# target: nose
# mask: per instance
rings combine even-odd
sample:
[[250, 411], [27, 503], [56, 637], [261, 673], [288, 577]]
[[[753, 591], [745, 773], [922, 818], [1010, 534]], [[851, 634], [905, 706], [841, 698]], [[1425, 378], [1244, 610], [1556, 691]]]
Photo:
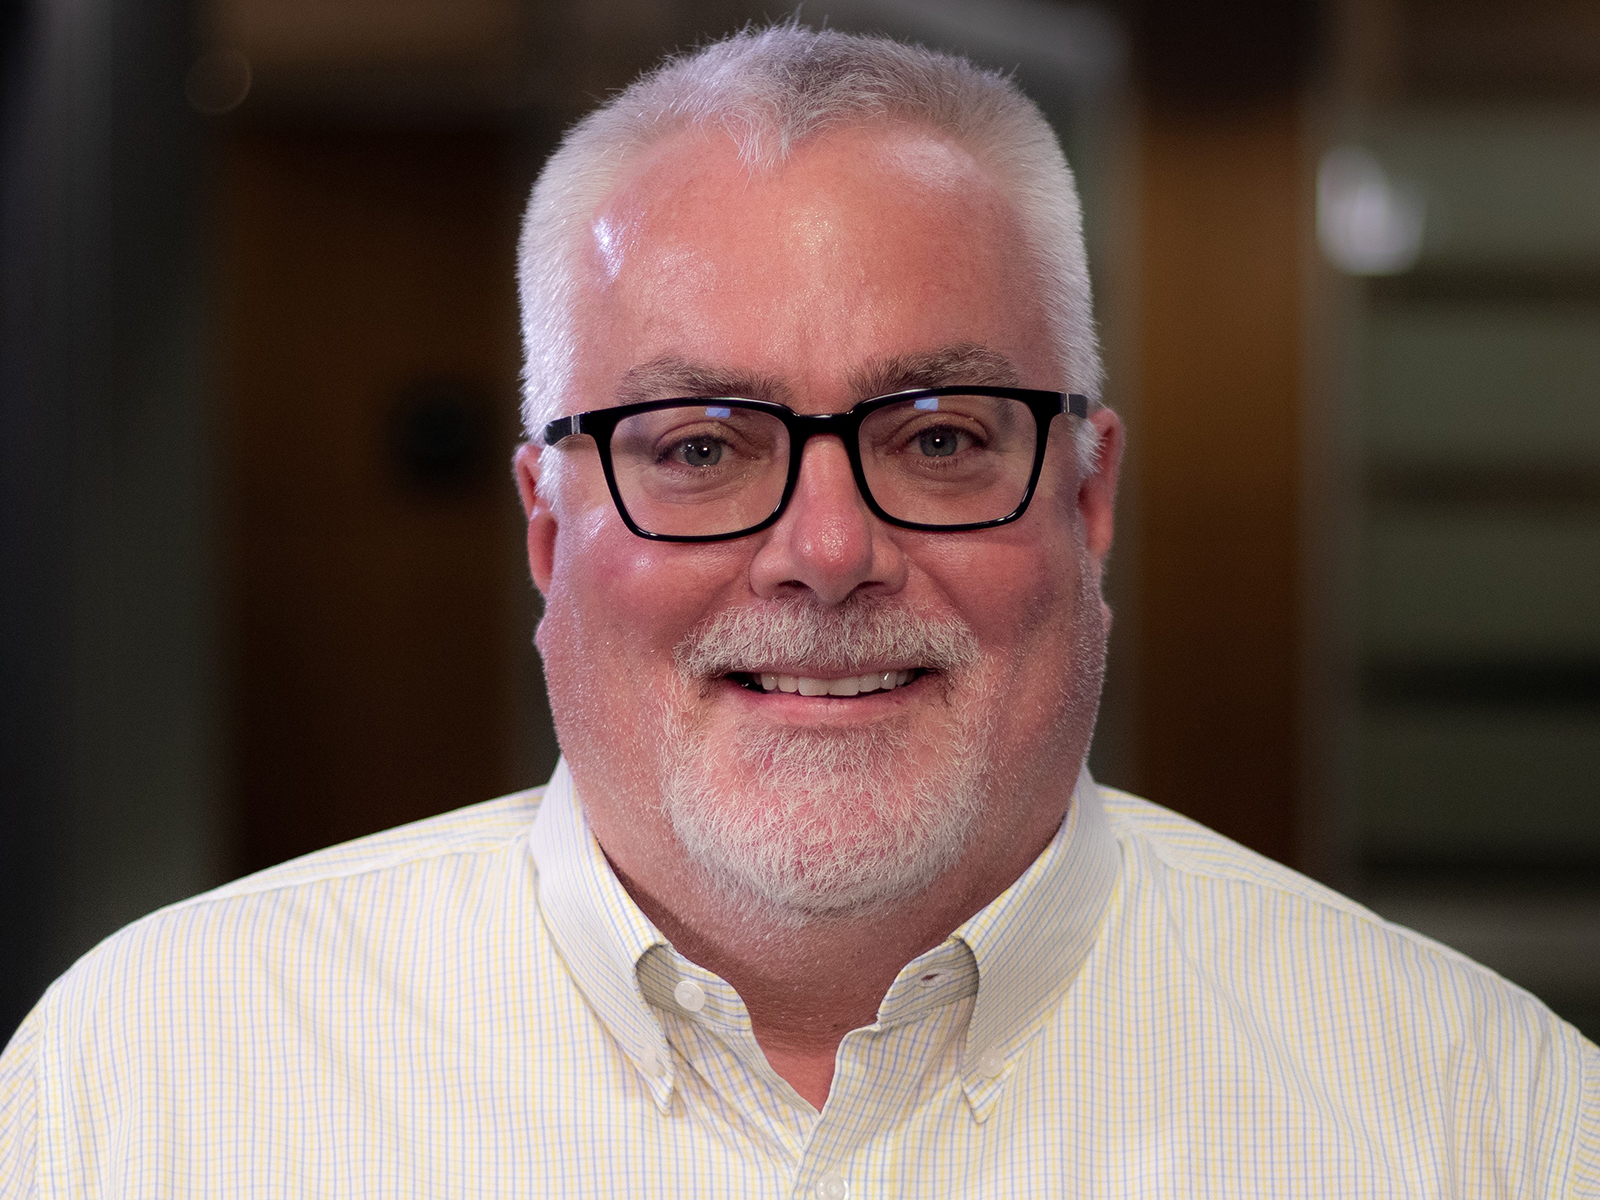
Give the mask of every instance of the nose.
[[907, 563], [890, 527], [871, 514], [857, 486], [843, 442], [833, 435], [813, 436], [803, 450], [798, 481], [786, 511], [766, 535], [751, 564], [751, 581], [755, 593], [765, 599], [805, 590], [826, 604], [839, 604], [858, 589], [895, 592], [905, 585]]

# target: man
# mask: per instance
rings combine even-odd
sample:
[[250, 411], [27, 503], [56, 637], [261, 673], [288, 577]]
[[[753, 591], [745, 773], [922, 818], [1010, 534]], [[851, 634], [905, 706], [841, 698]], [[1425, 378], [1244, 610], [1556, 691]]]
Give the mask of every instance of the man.
[[714, 45], [642, 81], [576, 128], [535, 186], [521, 250], [530, 441], [516, 457], [532, 574], [547, 603], [538, 634], [564, 759], [548, 787], [319, 853], [159, 913], [110, 940], [57, 982], [0, 1065], [0, 1194], [873, 1195], [1600, 1196], [1600, 1053], [1531, 998], [1470, 962], [1151, 804], [1097, 788], [1085, 773], [1109, 617], [1100, 595], [1123, 431], [1094, 400], [1099, 375], [1072, 181], [1048, 128], [1007, 81], [916, 48], [784, 27]]

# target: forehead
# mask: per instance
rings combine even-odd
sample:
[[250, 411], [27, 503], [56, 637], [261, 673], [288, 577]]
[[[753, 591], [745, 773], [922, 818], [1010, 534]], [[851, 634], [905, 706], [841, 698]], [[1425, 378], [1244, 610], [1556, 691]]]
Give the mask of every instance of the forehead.
[[1014, 365], [1012, 373], [1024, 382], [1051, 383], [1043, 358], [1047, 338], [1017, 217], [1005, 190], [975, 155], [945, 135], [921, 128], [885, 125], [831, 133], [799, 148], [785, 163], [769, 169], [747, 168], [730, 139], [719, 134], [683, 133], [643, 152], [593, 218], [582, 253], [577, 329], [579, 384], [590, 403], [638, 365], [666, 358], [749, 374], [801, 392], [869, 376], [889, 357], [934, 354], [952, 347], [977, 347]]
[[[786, 231], [801, 244], [811, 238], [848, 232], [839, 222], [869, 220], [879, 234], [959, 214], [968, 219], [1003, 220], [1010, 210], [998, 183], [972, 152], [942, 132], [911, 125], [886, 123], [834, 131], [808, 140], [777, 165], [763, 167], [745, 163], [732, 139], [716, 131], [684, 130], [643, 151], [628, 167], [595, 217], [593, 232], [602, 258], [613, 270], [622, 264], [614, 253], [642, 235], [675, 238], [689, 233], [725, 237], [736, 244]], [[714, 227], [697, 224], [713, 214], [722, 220]]]

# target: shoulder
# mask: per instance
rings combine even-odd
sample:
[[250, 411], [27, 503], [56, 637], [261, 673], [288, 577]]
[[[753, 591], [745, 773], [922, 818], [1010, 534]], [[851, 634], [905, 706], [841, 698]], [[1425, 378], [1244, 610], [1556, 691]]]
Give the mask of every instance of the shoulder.
[[1160, 907], [1172, 922], [1171, 929], [1191, 945], [1208, 944], [1218, 952], [1248, 950], [1264, 962], [1292, 958], [1301, 974], [1335, 969], [1354, 986], [1366, 977], [1398, 984], [1403, 976], [1418, 976], [1417, 983], [1446, 983], [1483, 992], [1504, 1004], [1541, 1006], [1529, 994], [1449, 947], [1385, 919], [1347, 896], [1246, 848], [1184, 816], [1140, 798], [1112, 789], [1103, 789], [1110, 824], [1143, 902]]
[[168, 1193], [173, 1179], [208, 1180], [186, 1191], [228, 1195], [243, 1181], [296, 1179], [301, 1165], [336, 1173], [327, 1145], [377, 1145], [448, 1100], [467, 1094], [524, 1095], [530, 1070], [587, 1031], [586, 1014], [543, 931], [529, 837], [541, 794], [524, 792], [320, 851], [151, 914], [105, 940], [52, 985], [0, 1063], [0, 1118], [8, 1107], [29, 1115], [14, 1146], [0, 1128], [0, 1196], [19, 1172], [53, 1180], [54, 1194], [89, 1195], [126, 1191], [125, 1179], [161, 1180], [152, 1193]]
[[1381, 924], [1381, 918], [1348, 897], [1248, 848], [1181, 814], [1134, 795], [1101, 785], [1109, 825], [1126, 855], [1131, 854], [1148, 869], [1172, 880], [1187, 880], [1199, 885], [1236, 886], [1265, 898], [1272, 897]]
[[231, 902], [247, 897], [370, 874], [401, 870], [411, 865], [443, 857], [502, 852], [527, 834], [544, 789], [537, 787], [445, 813], [333, 846], [267, 869], [161, 910], [146, 921], [195, 906]]
[[1187, 988], [1201, 987], [1295, 1054], [1295, 1047], [1346, 1048], [1382, 1073], [1431, 1087], [1449, 1073], [1462, 1088], [1496, 1078], [1513, 1095], [1576, 1104], [1595, 1068], [1595, 1047], [1527, 991], [1443, 944], [1389, 921], [1336, 891], [1278, 864], [1181, 815], [1125, 793], [1103, 788], [1110, 827], [1122, 849], [1128, 893], [1122, 918], [1124, 936], [1158, 944], [1171, 957], [1166, 970]]
[[[1456, 1153], [1462, 1138], [1492, 1147], [1526, 1179], [1567, 1180], [1538, 1194], [1590, 1194], [1581, 1188], [1600, 1185], [1600, 1051], [1532, 995], [1458, 952], [1379, 916], [1365, 907], [1174, 812], [1113, 789], [1101, 789], [1124, 867], [1104, 974], [1113, 1004], [1160, 1014], [1164, 1034], [1135, 1034], [1171, 1038], [1171, 1053], [1183, 1057], [1198, 1045], [1235, 1055], [1261, 1087], [1307, 1097], [1380, 1142], [1404, 1128], [1410, 1155], [1432, 1145], [1443, 1162]], [[1477, 1160], [1467, 1153], [1460, 1164], [1470, 1175]]]
[[1409, 1037], [1412, 1048], [1472, 1045], [1503, 1065], [1515, 1058], [1532, 1069], [1555, 1058], [1574, 1063], [1585, 1039], [1531, 994], [1454, 949], [1386, 919], [1340, 893], [1260, 855], [1183, 816], [1126, 793], [1103, 788], [1111, 828], [1122, 849], [1132, 908], [1124, 918], [1172, 944], [1190, 971], [1214, 974], [1215, 985], [1233, 994], [1243, 1006], [1282, 1011], [1291, 1022], [1319, 1012], [1331, 1028], [1343, 1024], [1374, 1041]]
[[134, 1020], [176, 1021], [184, 1012], [241, 1002], [255, 990], [315, 990], [322, 982], [352, 985], [385, 970], [386, 961], [441, 952], [461, 935], [462, 924], [476, 924], [480, 936], [496, 934], [481, 919], [486, 898], [498, 892], [532, 890], [534, 867], [525, 843], [542, 791], [533, 789], [377, 833], [281, 864], [152, 913], [101, 942], [52, 985], [39, 1006], [41, 1030], [47, 1041], [100, 1027], [113, 1028]]

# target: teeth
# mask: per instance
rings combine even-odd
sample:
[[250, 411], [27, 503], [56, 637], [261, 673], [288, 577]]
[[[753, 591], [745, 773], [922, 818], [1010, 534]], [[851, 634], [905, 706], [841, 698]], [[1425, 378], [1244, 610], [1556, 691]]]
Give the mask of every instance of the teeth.
[[809, 696], [831, 696], [848, 697], [879, 690], [891, 690], [909, 682], [914, 674], [909, 670], [866, 673], [860, 676], [831, 679], [804, 677], [762, 672], [757, 677], [762, 689], [767, 692], [778, 691]]

